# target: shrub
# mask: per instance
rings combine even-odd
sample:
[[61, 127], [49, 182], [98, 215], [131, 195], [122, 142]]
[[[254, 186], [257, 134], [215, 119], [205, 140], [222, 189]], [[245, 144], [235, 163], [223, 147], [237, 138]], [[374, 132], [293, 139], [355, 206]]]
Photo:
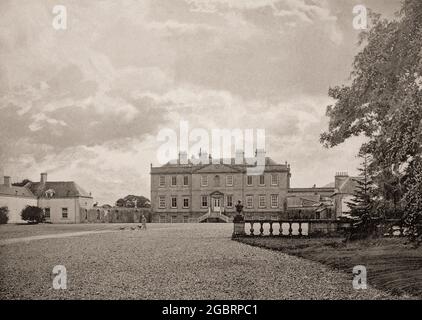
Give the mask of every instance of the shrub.
[[40, 223], [44, 221], [44, 216], [43, 211], [41, 208], [34, 206], [26, 206], [22, 211], [21, 216], [24, 221], [27, 221], [34, 224]]
[[0, 207], [0, 224], [7, 224], [9, 218], [8, 215], [9, 212], [8, 207]]

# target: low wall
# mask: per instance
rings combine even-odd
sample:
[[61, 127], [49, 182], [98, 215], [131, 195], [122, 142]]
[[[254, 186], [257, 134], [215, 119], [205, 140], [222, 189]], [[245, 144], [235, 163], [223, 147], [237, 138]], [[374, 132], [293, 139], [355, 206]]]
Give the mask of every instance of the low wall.
[[81, 210], [81, 223], [137, 223], [141, 222], [142, 214], [144, 214], [148, 222], [151, 222], [151, 210], [148, 208], [128, 208], [114, 207], [109, 209], [101, 208], [95, 208], [87, 210]]

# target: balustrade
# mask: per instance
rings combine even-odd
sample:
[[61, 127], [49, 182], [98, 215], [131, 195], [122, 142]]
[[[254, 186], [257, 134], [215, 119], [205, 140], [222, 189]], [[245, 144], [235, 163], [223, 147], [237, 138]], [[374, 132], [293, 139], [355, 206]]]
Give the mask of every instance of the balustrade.
[[[250, 236], [290, 236], [288, 237], [297, 236], [304, 236], [308, 235], [309, 225], [309, 221], [287, 220], [280, 221], [274, 220], [246, 220], [246, 229], [249, 225], [249, 232]], [[258, 223], [258, 228], [253, 227]], [[288, 233], [283, 233], [286, 229]], [[254, 232], [257, 231], [257, 233]]]

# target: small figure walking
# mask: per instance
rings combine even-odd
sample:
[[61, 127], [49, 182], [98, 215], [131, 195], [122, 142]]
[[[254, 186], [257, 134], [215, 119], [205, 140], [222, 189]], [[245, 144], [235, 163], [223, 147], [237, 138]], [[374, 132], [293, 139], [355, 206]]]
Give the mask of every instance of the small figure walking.
[[141, 220], [143, 229], [146, 230], [147, 228], [147, 220], [144, 214], [142, 214], [142, 216]]

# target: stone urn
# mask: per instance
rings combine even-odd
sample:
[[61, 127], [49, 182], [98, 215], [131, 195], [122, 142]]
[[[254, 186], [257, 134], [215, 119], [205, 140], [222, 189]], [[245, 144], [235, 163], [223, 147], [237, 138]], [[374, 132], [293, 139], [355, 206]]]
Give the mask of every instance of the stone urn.
[[237, 213], [233, 220], [234, 227], [233, 232], [233, 236], [231, 237], [237, 237], [246, 235], [245, 230], [245, 222], [244, 218], [242, 214], [243, 210], [243, 204], [242, 206], [240, 199], [235, 207]]

